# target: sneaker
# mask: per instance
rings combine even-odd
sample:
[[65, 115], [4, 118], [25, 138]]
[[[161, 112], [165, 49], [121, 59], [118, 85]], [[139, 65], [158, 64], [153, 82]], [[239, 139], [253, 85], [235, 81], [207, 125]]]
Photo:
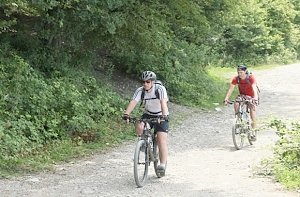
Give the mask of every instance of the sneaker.
[[156, 169], [157, 173], [159, 178], [165, 176], [165, 166], [161, 165], [159, 165]]

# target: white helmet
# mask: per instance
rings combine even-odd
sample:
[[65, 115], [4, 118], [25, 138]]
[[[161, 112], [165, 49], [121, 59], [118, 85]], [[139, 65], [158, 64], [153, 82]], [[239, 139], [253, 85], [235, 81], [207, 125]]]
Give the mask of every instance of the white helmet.
[[144, 81], [148, 80], [155, 81], [156, 79], [156, 74], [154, 72], [150, 71], [144, 71], [142, 74], [142, 80]]

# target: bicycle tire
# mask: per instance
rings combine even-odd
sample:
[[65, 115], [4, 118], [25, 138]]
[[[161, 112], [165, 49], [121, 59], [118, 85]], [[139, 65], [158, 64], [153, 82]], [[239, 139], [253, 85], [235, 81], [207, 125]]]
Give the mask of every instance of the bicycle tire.
[[244, 139], [245, 137], [243, 136], [242, 129], [241, 125], [238, 120], [237, 120], [233, 126], [232, 127], [232, 135], [233, 143], [236, 149], [239, 150], [243, 148], [244, 144]]
[[157, 168], [159, 161], [159, 150], [158, 145], [156, 140], [153, 140], [153, 148], [154, 162], [153, 161], [154, 165], [154, 168], [156, 176], [160, 178], [160, 174], [157, 172]]
[[144, 140], [139, 140], [136, 145], [134, 156], [134, 176], [135, 182], [138, 187], [143, 187], [147, 179], [148, 175], [149, 157], [149, 155], [146, 143]]
[[[257, 139], [257, 131], [255, 130], [256, 131], [251, 131], [249, 128], [248, 135], [248, 140], [250, 145], [253, 145], [254, 143], [253, 144], [254, 140], [252, 140], [251, 135], [252, 134], [252, 135], [256, 136]], [[252, 133], [251, 133], [251, 132], [252, 132]]]
[[[250, 145], [253, 145], [253, 141], [251, 137], [252, 134], [254, 134], [250, 132], [252, 132], [251, 129], [251, 121], [249, 116], [251, 115], [247, 114], [245, 114], [247, 115], [242, 117], [244, 117], [243, 120], [245, 123], [246, 121], [245, 129], [247, 134], [247, 138]], [[255, 134], [256, 136], [256, 133]]]

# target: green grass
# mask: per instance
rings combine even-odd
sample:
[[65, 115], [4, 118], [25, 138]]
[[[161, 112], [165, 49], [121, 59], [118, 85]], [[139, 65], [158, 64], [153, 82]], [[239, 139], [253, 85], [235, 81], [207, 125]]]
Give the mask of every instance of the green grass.
[[287, 188], [292, 190], [299, 189], [300, 187], [300, 169], [289, 169], [286, 167], [282, 165], [277, 165], [274, 169], [274, 175], [278, 181], [282, 184]]
[[69, 140], [54, 142], [38, 152], [34, 155], [27, 155], [23, 157], [13, 158], [0, 158], [0, 177], [10, 177], [24, 175], [29, 173], [33, 173], [43, 171], [51, 171], [56, 163], [57, 164], [71, 161], [78, 158], [82, 158], [93, 154], [102, 152], [117, 146], [125, 141], [131, 140], [135, 138], [135, 135], [133, 125], [129, 125], [125, 124], [111, 124], [107, 126], [107, 131], [106, 135], [102, 135], [102, 138], [90, 143], [80, 143]]
[[[81, 158], [87, 157], [90, 155], [96, 154], [104, 152], [121, 144], [127, 141], [133, 140], [136, 136], [134, 130], [134, 126], [131, 124], [126, 124], [123, 122], [117, 122], [114, 124], [106, 125], [106, 133], [102, 135], [103, 137], [94, 142], [86, 143], [80, 143], [69, 140], [55, 142], [36, 153], [36, 155], [27, 155], [23, 157], [13, 158], [6, 159], [0, 158], [0, 177], [5, 178], [20, 176], [28, 174], [36, 173], [42, 171], [51, 171], [54, 169], [55, 165], [63, 163], [70, 162], [76, 159]], [[174, 114], [172, 116], [170, 128], [173, 128], [182, 123], [183, 120], [189, 115], [189, 111], [187, 109], [186, 113]]]

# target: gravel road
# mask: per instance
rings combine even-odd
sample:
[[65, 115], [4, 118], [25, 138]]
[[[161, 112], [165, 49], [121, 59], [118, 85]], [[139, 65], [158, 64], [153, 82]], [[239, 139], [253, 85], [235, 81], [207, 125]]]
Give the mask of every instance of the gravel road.
[[[149, 171], [149, 179], [146, 186], [142, 188], [137, 188], [134, 182], [133, 173], [133, 164], [132, 160], [134, 147], [134, 141], [128, 142], [103, 154], [96, 155], [69, 163], [57, 166], [55, 172], [45, 172], [33, 175], [9, 179], [0, 179], [0, 196], [4, 197], [27, 196], [45, 197], [68, 196], [76, 197], [135, 196], [179, 196], [188, 197], [192, 196], [211, 197], [299, 197], [300, 193], [285, 190], [270, 177], [261, 176], [261, 162], [272, 155], [272, 147], [277, 138], [273, 129], [262, 129], [255, 144], [238, 151], [234, 149], [231, 136], [231, 127], [233, 116], [233, 108], [220, 106], [216, 111], [202, 111], [175, 105], [170, 106], [172, 113], [186, 113], [190, 115], [181, 124], [171, 127], [169, 138], [169, 155], [167, 172], [166, 176], [160, 179], [156, 178], [152, 166]], [[300, 65], [295, 64], [276, 68], [268, 71], [259, 71], [255, 72], [261, 88], [261, 102], [258, 113], [261, 126], [272, 117], [277, 117], [285, 119], [299, 118], [300, 110]]]

